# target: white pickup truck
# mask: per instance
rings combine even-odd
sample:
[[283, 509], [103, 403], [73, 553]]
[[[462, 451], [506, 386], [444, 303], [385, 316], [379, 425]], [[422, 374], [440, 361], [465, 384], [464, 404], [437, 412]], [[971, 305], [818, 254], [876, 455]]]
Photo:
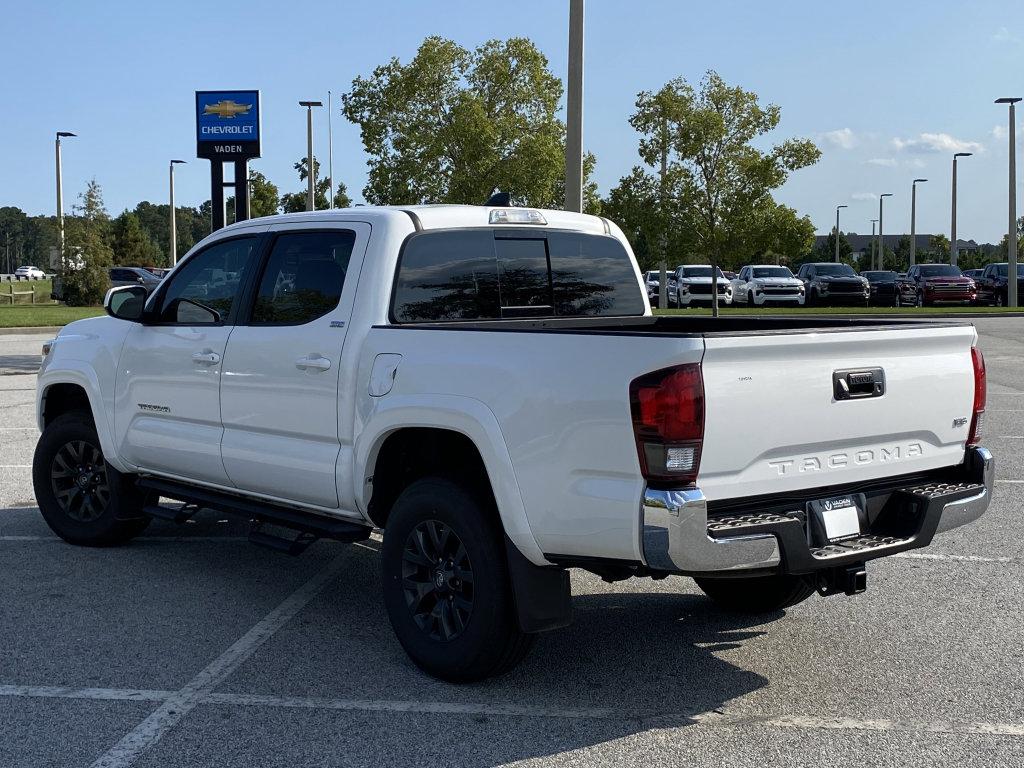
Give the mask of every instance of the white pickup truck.
[[777, 611], [812, 595], [863, 591], [866, 561], [927, 545], [935, 534], [976, 519], [990, 503], [994, 459], [978, 444], [985, 403], [985, 370], [972, 325], [822, 318], [652, 317], [641, 275], [622, 232], [606, 219], [557, 211], [459, 206], [327, 210], [247, 221], [220, 230], [196, 246], [149, 297], [142, 285], [113, 289], [106, 297], [107, 316], [71, 323], [46, 348], [38, 382], [39, 440], [32, 473], [40, 511], [56, 533], [74, 544], [109, 545], [128, 541], [154, 517], [182, 521], [204, 507], [252, 520], [252, 541], [296, 554], [318, 537], [352, 542], [382, 530], [382, 595], [398, 641], [421, 668], [448, 681], [475, 680], [506, 670], [524, 656], [535, 633], [564, 626], [572, 619], [568, 568], [582, 568], [608, 579], [686, 574], [727, 610]]

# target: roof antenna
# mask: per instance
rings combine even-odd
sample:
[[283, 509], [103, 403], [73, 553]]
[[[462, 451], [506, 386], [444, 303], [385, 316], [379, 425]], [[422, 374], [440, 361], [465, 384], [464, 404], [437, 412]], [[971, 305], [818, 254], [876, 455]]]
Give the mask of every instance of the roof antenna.
[[512, 207], [511, 193], [498, 191], [492, 194], [485, 203], [485, 206], [492, 207]]

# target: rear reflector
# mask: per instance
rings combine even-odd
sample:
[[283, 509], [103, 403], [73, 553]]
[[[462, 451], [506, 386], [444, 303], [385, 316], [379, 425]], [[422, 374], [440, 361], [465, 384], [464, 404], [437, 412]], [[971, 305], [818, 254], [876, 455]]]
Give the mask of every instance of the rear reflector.
[[971, 351], [974, 376], [974, 391], [972, 421], [970, 431], [966, 442], [968, 446], [978, 445], [981, 439], [987, 396], [986, 368], [983, 355], [980, 349], [972, 346]]
[[641, 470], [646, 479], [656, 482], [688, 485], [695, 482], [698, 473], [703, 436], [704, 416], [704, 393], [700, 364], [687, 364], [657, 371], [638, 378], [630, 384], [631, 411]]

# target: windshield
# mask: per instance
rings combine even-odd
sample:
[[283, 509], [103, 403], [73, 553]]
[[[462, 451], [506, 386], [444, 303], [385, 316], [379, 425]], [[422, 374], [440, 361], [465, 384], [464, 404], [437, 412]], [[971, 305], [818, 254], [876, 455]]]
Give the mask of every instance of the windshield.
[[786, 267], [764, 267], [762, 268], [753, 268], [752, 273], [753, 278], [792, 278], [794, 274]]
[[[1005, 277], [1008, 275], [1008, 264], [999, 264], [995, 266], [998, 276]], [[1024, 264], [1017, 264], [1017, 278], [1024, 277]]]
[[822, 264], [815, 267], [816, 275], [835, 276], [845, 276], [852, 277], [856, 276], [854, 270], [849, 265], [843, 264]]
[[861, 276], [867, 278], [871, 282], [895, 282], [898, 273], [891, 271], [867, 271], [861, 273]]
[[953, 277], [957, 277], [962, 276], [960, 269], [956, 266], [940, 264], [924, 265], [920, 267], [919, 271], [920, 277], [938, 277], [942, 276]]
[[[712, 271], [711, 267], [704, 266], [700, 267], [682, 267], [682, 276], [688, 278], [710, 278], [712, 275]], [[725, 278], [720, 268], [717, 273], [718, 278], [724, 280]]]

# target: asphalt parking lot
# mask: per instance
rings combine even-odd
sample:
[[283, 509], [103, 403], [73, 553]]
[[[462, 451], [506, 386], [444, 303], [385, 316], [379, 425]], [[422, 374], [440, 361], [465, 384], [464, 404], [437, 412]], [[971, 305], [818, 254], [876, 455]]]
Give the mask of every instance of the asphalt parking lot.
[[74, 548], [53, 537], [34, 505], [29, 469], [35, 441], [33, 358], [46, 334], [0, 337], [0, 766], [393, 766], [604, 765], [813, 766], [858, 765], [1023, 766], [1024, 756], [1024, 554], [1020, 521], [1024, 495], [1024, 319], [976, 319], [988, 363], [989, 397], [986, 445], [996, 454], [999, 478], [994, 504], [977, 524], [939, 537], [929, 549], [870, 564], [868, 593], [853, 597], [814, 598], [784, 613], [753, 621], [720, 615], [687, 578], [609, 583], [574, 571], [575, 624], [541, 637], [525, 663], [505, 677], [482, 684], [454, 687], [426, 677], [411, 664], [393, 637], [380, 600], [376, 539], [357, 545], [318, 542], [299, 559], [248, 545], [245, 527], [206, 512], [182, 527], [158, 521], [129, 546], [104, 550]]

